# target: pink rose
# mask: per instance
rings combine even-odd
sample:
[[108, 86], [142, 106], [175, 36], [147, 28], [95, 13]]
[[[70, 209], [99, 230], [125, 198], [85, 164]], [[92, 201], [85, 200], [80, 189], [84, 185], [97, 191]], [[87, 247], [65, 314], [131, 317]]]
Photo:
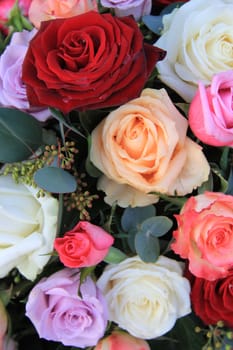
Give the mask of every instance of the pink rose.
[[195, 96], [191, 103], [189, 111], [189, 124], [194, 134], [203, 142], [215, 146], [228, 146], [233, 147], [233, 70], [219, 73], [213, 76], [210, 86], [206, 87], [201, 83], [199, 83], [199, 87]]
[[226, 277], [233, 268], [233, 214], [233, 196], [215, 192], [204, 192], [206, 193], [191, 197], [187, 200], [179, 215], [175, 215], [178, 225], [177, 230], [173, 233], [175, 241], [171, 246], [175, 253], [179, 254], [183, 258], [189, 260], [189, 269], [195, 276], [212, 281], [217, 279]]
[[96, 0], [33, 0], [29, 9], [29, 18], [30, 20], [36, 28], [39, 28], [42, 21], [58, 18], [66, 18], [85, 13], [92, 10], [97, 11], [98, 9]]
[[99, 341], [94, 350], [150, 350], [150, 347], [148, 343], [144, 340], [131, 336], [131, 335], [121, 331], [114, 331], [112, 334], [103, 339]]
[[54, 247], [57, 251], [62, 262], [66, 267], [83, 267], [92, 266], [97, 264], [102, 261], [107, 254], [110, 247], [114, 243], [114, 238], [104, 230], [102, 228], [85, 221], [80, 221], [73, 229], [65, 234], [63, 238], [56, 238], [54, 243]]
[[80, 287], [80, 294], [79, 296], [80, 272], [78, 269], [69, 269], [68, 268], [59, 271], [42, 280], [34, 286], [29, 295], [26, 305], [26, 315], [31, 321], [35, 327], [40, 337], [49, 340], [60, 342], [66, 346], [71, 346], [80, 348], [84, 348], [90, 346], [95, 346], [104, 335], [106, 329], [108, 316], [107, 311], [107, 306], [104, 298], [100, 290], [89, 276], [83, 281]]
[[132, 15], [134, 16], [135, 20], [139, 20], [142, 16], [151, 14], [150, 13], [152, 8], [152, 0], [101, 0], [100, 2], [102, 6], [109, 8], [113, 8], [116, 16], [121, 17], [125, 16]]

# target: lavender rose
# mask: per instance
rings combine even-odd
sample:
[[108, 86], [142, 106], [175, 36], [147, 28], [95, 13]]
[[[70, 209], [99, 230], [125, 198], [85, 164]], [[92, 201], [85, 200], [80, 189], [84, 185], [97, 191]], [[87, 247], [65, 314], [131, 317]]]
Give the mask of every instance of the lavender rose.
[[132, 15], [134, 16], [135, 20], [139, 20], [143, 15], [147, 15], [150, 14], [152, 7], [152, 0], [101, 0], [100, 2], [102, 6], [109, 8], [113, 8], [116, 16], [119, 17], [125, 16]]
[[21, 32], [15, 32], [13, 35], [10, 43], [0, 57], [0, 105], [7, 107], [13, 107], [24, 111], [33, 116], [40, 121], [46, 121], [51, 114], [48, 109], [44, 109], [34, 107], [30, 108], [29, 102], [27, 98], [26, 89], [25, 85], [22, 81], [22, 66], [29, 42], [35, 34], [36, 30], [30, 32], [25, 30]]
[[70, 269], [66, 268], [55, 273], [48, 278], [44, 278], [31, 290], [26, 306], [26, 314], [34, 325], [40, 337], [49, 340], [61, 342], [64, 346], [72, 346], [82, 348], [89, 346], [95, 346], [100, 338], [104, 335], [107, 324], [107, 309], [105, 300], [100, 291], [96, 286], [92, 279], [88, 276], [82, 284], [80, 288], [81, 296], [79, 296], [78, 292], [80, 280], [80, 274], [78, 269]]

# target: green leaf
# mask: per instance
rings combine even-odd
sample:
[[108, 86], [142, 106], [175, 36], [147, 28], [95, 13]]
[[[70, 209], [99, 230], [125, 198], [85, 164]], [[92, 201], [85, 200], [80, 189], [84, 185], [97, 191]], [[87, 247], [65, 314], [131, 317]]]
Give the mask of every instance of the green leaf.
[[233, 195], [233, 167], [231, 167], [230, 173], [228, 179], [228, 184], [227, 189], [225, 193], [231, 195]]
[[42, 142], [42, 128], [39, 122], [33, 117], [21, 111], [15, 109], [9, 108], [0, 108], [0, 162], [7, 163], [15, 162], [24, 160], [28, 158], [41, 146]]
[[190, 349], [195, 350], [201, 350], [206, 341], [206, 338], [201, 335], [200, 333], [196, 333], [195, 330], [195, 326], [197, 325], [191, 317], [193, 315], [188, 315], [188, 316], [178, 319], [175, 325], [175, 326], [169, 334], [172, 338], [177, 340], [177, 347], [174, 349], [185, 350]]
[[90, 157], [91, 141], [91, 135], [89, 135], [87, 139], [88, 143], [88, 157], [86, 158], [85, 167], [88, 174], [93, 177], [99, 177], [102, 173], [99, 169], [95, 167], [93, 163], [91, 162]]
[[60, 111], [53, 108], [49, 108], [50, 111], [53, 117], [57, 120], [62, 124], [66, 126], [67, 128], [71, 130], [75, 133], [79, 135], [84, 138], [86, 137], [76, 128], [72, 125], [67, 122], [64, 116]]
[[88, 275], [89, 275], [95, 270], [96, 266], [94, 265], [95, 266], [86, 267], [81, 269], [80, 278], [80, 284], [82, 284]]
[[223, 176], [221, 171], [218, 166], [214, 163], [211, 163], [211, 169], [214, 174], [219, 178], [220, 183], [220, 187], [219, 191], [225, 193], [228, 187], [228, 183], [226, 179]]
[[68, 172], [61, 168], [55, 167], [46, 167], [39, 169], [34, 175], [34, 180], [37, 185], [41, 188], [49, 192], [54, 193], [70, 193], [75, 191], [77, 187], [77, 183], [75, 178]]
[[171, 228], [173, 225], [173, 221], [167, 217], [163, 216], [156, 216], [149, 218], [144, 221], [141, 226], [141, 231], [145, 233], [146, 235], [149, 234], [155, 237], [160, 237], [167, 233]]
[[149, 233], [145, 233], [144, 231], [140, 231], [136, 234], [135, 239], [135, 248], [137, 253], [144, 262], [156, 262], [160, 254], [160, 249], [159, 242], [158, 238], [154, 236]]
[[127, 255], [117, 248], [112, 246], [112, 248], [111, 246], [107, 255], [104, 259], [105, 262], [111, 264], [115, 264], [119, 263], [127, 258]]
[[127, 232], [132, 229], [137, 228], [138, 225], [146, 219], [148, 218], [156, 215], [156, 210], [154, 206], [152, 205], [148, 205], [150, 206], [140, 207], [135, 207], [133, 208], [129, 207], [125, 209], [121, 219], [121, 223], [123, 230]]

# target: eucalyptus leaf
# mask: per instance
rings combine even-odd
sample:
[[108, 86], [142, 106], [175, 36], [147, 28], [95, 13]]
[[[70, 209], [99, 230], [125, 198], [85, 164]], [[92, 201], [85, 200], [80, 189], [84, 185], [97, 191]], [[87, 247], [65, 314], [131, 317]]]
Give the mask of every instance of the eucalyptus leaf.
[[119, 263], [127, 258], [127, 255], [117, 248], [112, 246], [111, 246], [106, 257], [104, 259], [105, 262], [109, 264], [115, 264]]
[[29, 158], [43, 143], [42, 138], [42, 128], [39, 122], [34, 118], [30, 115], [18, 110], [11, 108], [0, 108], [0, 162], [7, 163], [15, 162], [24, 160]]
[[221, 171], [216, 164], [211, 163], [211, 169], [214, 174], [219, 178], [220, 184], [221, 186], [219, 190], [220, 192], [224, 192], [224, 193], [226, 192], [228, 187], [228, 183], [226, 179], [223, 176]]
[[159, 15], [159, 16], [146, 15], [142, 17], [142, 19], [143, 23], [154, 33], [158, 35], [160, 35], [162, 31], [163, 27], [163, 25], [162, 18], [164, 17]]
[[128, 244], [132, 252], [136, 252], [135, 245], [135, 237], [138, 232], [138, 229], [137, 228], [133, 228], [128, 231], [128, 236], [127, 238]]
[[99, 169], [95, 167], [93, 163], [91, 162], [90, 157], [91, 141], [91, 135], [89, 135], [87, 139], [88, 145], [88, 155], [86, 159], [85, 166], [87, 172], [90, 176], [98, 178], [102, 173]]
[[146, 219], [148, 218], [156, 215], [156, 210], [154, 206], [152, 205], [148, 205], [150, 206], [140, 207], [135, 207], [133, 208], [129, 207], [125, 209], [121, 219], [121, 225], [124, 231], [128, 232], [130, 230], [138, 227], [138, 225]]
[[54, 193], [70, 193], [75, 191], [77, 187], [77, 183], [75, 178], [68, 172], [61, 168], [50, 166], [52, 167], [45, 167], [38, 170], [36, 172], [34, 175], [34, 180], [37, 185], [41, 188], [49, 192]]
[[156, 262], [160, 254], [160, 247], [158, 238], [148, 233], [149, 232], [145, 233], [144, 231], [140, 231], [136, 234], [135, 239], [135, 248], [137, 253], [144, 262]]
[[165, 7], [160, 13], [160, 15], [164, 15], [169, 14], [174, 10], [177, 9], [183, 5], [185, 3], [182, 1], [176, 1], [178, 2], [174, 2]]
[[173, 225], [173, 221], [167, 217], [163, 216], [157, 216], [146, 219], [141, 225], [141, 231], [145, 233], [145, 234], [149, 234], [155, 237], [160, 237], [167, 233], [171, 228]]
[[231, 195], [233, 195], [233, 167], [231, 167], [230, 173], [228, 179], [228, 184], [227, 189], [225, 193]]

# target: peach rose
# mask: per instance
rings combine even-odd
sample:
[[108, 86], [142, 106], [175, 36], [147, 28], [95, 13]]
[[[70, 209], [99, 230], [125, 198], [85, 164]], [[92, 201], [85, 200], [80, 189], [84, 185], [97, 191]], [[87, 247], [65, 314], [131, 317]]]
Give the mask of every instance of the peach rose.
[[150, 350], [150, 347], [148, 343], [144, 340], [134, 337], [127, 333], [122, 331], [114, 331], [113, 333], [99, 341], [94, 350]]
[[[104, 173], [97, 186], [107, 194], [106, 202], [111, 204], [116, 200], [121, 207], [132, 206], [142, 206], [157, 202], [158, 197], [149, 193], [158, 192], [170, 195], [185, 195], [191, 192], [209, 178], [209, 166], [200, 146], [186, 136], [188, 126], [187, 121], [174, 106], [165, 89], [158, 90], [150, 89], [145, 89], [139, 98], [132, 100], [110, 113], [92, 132], [92, 144], [90, 152], [90, 158], [94, 165]], [[142, 198], [147, 198], [147, 202]]]
[[39, 28], [41, 21], [44, 21], [57, 18], [65, 18], [70, 17], [84, 13], [93, 10], [97, 11], [97, 4], [96, 0], [32, 0], [31, 6], [30, 6], [28, 15], [30, 20], [36, 28]]
[[206, 192], [203, 194], [191, 197], [187, 200], [179, 215], [176, 215], [178, 225], [178, 229], [173, 233], [175, 241], [171, 246], [175, 253], [179, 254], [181, 257], [189, 260], [189, 268], [193, 275], [210, 281], [226, 277], [233, 268], [233, 230], [233, 196], [214, 192]]

